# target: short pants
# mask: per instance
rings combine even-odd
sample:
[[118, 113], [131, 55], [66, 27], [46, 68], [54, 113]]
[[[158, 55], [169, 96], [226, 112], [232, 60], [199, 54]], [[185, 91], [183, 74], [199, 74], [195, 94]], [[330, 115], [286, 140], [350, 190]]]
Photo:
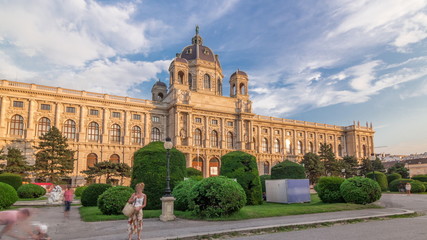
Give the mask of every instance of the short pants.
[[70, 211], [71, 203], [71, 201], [65, 201], [65, 211]]

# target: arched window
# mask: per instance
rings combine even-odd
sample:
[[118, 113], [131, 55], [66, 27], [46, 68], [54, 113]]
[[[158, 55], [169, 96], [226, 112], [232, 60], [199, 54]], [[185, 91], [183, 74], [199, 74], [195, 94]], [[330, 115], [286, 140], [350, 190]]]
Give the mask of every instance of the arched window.
[[65, 121], [63, 128], [63, 133], [66, 138], [70, 140], [75, 140], [76, 138], [76, 125], [75, 121], [69, 119]]
[[313, 153], [314, 151], [314, 147], [313, 142], [309, 142], [309, 152]]
[[14, 115], [11, 119], [10, 128], [10, 134], [13, 135], [18, 136], [22, 136], [24, 131], [24, 119], [22, 116], [18, 115]]
[[110, 130], [110, 141], [113, 142], [120, 142], [121, 140], [121, 127], [117, 124], [113, 124]]
[[133, 126], [131, 130], [132, 143], [135, 144], [141, 144], [142, 140], [142, 131], [140, 127], [138, 126]]
[[342, 147], [340, 143], [338, 146], [338, 156], [341, 157], [342, 157]]
[[222, 95], [222, 86], [221, 79], [218, 78], [217, 82], [217, 86], [218, 90], [217, 88], [218, 94], [218, 95]]
[[241, 83], [239, 87], [240, 89], [240, 94], [245, 95], [246, 93], [246, 88], [245, 84]]
[[99, 139], [99, 124], [95, 122], [90, 122], [88, 128], [88, 139], [89, 141], [93, 141], [97, 142]]
[[194, 158], [192, 162], [192, 167], [200, 171], [202, 171], [203, 174], [203, 159], [199, 157], [198, 158]]
[[159, 101], [163, 100], [164, 96], [163, 93], [158, 93], [157, 96], [157, 100]]
[[87, 168], [92, 167], [96, 164], [98, 159], [96, 154], [94, 153], [90, 153], [89, 155], [88, 153], [87, 160]]
[[298, 154], [302, 154], [303, 152], [303, 145], [302, 141], [298, 141], [297, 143], [298, 145], [297, 146], [298, 150]]
[[218, 176], [219, 174], [219, 160], [216, 158], [212, 158], [209, 162], [209, 173], [211, 177], [214, 176]]
[[182, 71], [179, 71], [178, 74], [178, 82], [181, 84], [183, 84], [184, 74]]
[[280, 143], [279, 139], [275, 139], [274, 144], [274, 148], [276, 153], [280, 153]]
[[189, 89], [192, 89], [193, 83], [193, 81], [191, 73], [188, 74], [188, 79]]
[[151, 141], [160, 141], [160, 130], [158, 128], [154, 127], [153, 129], [152, 127], [151, 136]]
[[49, 118], [43, 117], [39, 120], [38, 125], [38, 136], [42, 136], [43, 135], [49, 131], [51, 127], [51, 122]]
[[264, 175], [269, 175], [270, 173], [270, 165], [268, 161], [265, 161], [264, 164]]
[[109, 161], [113, 163], [120, 163], [120, 156], [116, 154], [112, 154], [110, 157]]
[[333, 153], [334, 151], [332, 144], [328, 144], [328, 145], [330, 148]]
[[285, 147], [286, 145], [286, 150], [287, 154], [291, 154], [292, 150], [291, 147], [291, 143], [289, 139], [286, 139], [285, 144], [286, 144]]
[[218, 134], [214, 129], [211, 133], [211, 147], [218, 147], [219, 143], [218, 145]]
[[367, 156], [366, 145], [362, 145], [363, 157], [366, 157]]
[[233, 83], [232, 90], [232, 95], [236, 95], [237, 93], [236, 85], [234, 84]]
[[194, 138], [194, 145], [197, 146], [201, 146], [202, 144], [202, 133], [200, 129], [195, 129]]
[[210, 76], [207, 74], [205, 74], [204, 77], [204, 88], [206, 89], [210, 89], [211, 87], [211, 83]]
[[263, 138], [262, 141], [262, 151], [264, 152], [268, 152], [268, 142], [267, 138]]
[[229, 149], [233, 149], [234, 147], [233, 137], [233, 133], [229, 132], [227, 134], [227, 148]]

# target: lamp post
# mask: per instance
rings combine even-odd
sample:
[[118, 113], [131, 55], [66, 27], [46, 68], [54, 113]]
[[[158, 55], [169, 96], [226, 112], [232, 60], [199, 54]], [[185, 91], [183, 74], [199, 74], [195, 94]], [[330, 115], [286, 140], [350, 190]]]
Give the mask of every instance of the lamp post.
[[164, 143], [164, 148], [166, 149], [167, 153], [167, 173], [166, 180], [165, 197], [169, 197], [171, 196], [170, 181], [170, 149], [172, 149], [173, 145], [172, 141], [171, 143], [171, 138], [167, 137]]
[[167, 137], [164, 143], [164, 147], [166, 150], [167, 169], [166, 182], [165, 194], [164, 195], [161, 199], [162, 203], [162, 213], [160, 216], [160, 220], [165, 222], [166, 221], [170, 221], [175, 220], [174, 209], [174, 204], [175, 198], [172, 196], [170, 186], [170, 150], [172, 149], [173, 145], [171, 138]]

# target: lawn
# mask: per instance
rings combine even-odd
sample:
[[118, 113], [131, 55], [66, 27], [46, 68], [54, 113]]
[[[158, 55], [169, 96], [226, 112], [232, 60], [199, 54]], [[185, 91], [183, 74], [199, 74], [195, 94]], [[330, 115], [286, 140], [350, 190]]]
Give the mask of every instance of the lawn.
[[[317, 194], [312, 194], [310, 203], [285, 204], [271, 203], [264, 202], [264, 205], [250, 206], [245, 206], [237, 213], [227, 217], [203, 219], [205, 220], [218, 221], [223, 221], [240, 220], [256, 218], [272, 217], [281, 216], [306, 214], [341, 211], [348, 210], [354, 210], [370, 208], [381, 208], [374, 204], [360, 205], [356, 204], [338, 203], [331, 204], [322, 202], [318, 197]], [[122, 220], [127, 219], [127, 217], [123, 215], [102, 215], [102, 214], [97, 207], [82, 207], [79, 209], [82, 220], [90, 222], [95, 221]], [[161, 214], [161, 210], [144, 210], [144, 218], [158, 218]], [[175, 215], [180, 218], [200, 220], [200, 218], [192, 216], [190, 212], [174, 211]]]
[[35, 198], [19, 198], [18, 201], [30, 201], [43, 200], [47, 200], [47, 197], [45, 196], [41, 196], [43, 197]]

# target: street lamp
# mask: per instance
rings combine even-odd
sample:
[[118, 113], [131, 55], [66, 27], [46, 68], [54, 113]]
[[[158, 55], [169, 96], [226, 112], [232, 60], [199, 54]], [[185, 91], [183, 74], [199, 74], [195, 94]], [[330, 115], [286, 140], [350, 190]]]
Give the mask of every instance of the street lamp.
[[164, 143], [164, 147], [167, 151], [167, 173], [166, 180], [165, 197], [169, 197], [171, 196], [170, 181], [170, 149], [172, 149], [173, 145], [171, 138], [167, 137]]

